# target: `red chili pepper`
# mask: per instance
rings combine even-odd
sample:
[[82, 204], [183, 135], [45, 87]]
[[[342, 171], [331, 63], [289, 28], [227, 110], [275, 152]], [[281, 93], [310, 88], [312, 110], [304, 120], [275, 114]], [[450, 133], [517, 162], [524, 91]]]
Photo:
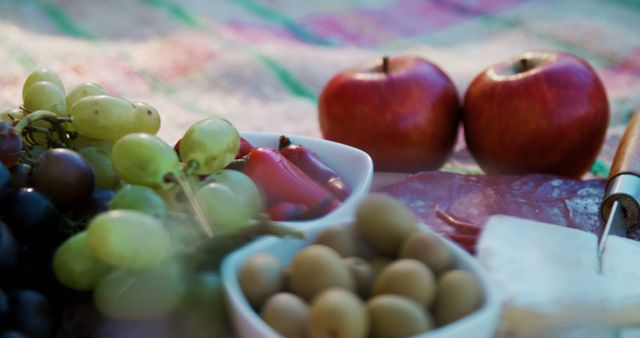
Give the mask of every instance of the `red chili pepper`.
[[279, 141], [279, 150], [285, 157], [318, 183], [323, 186], [341, 201], [344, 201], [352, 192], [350, 185], [332, 168], [327, 164], [313, 151], [301, 145], [292, 144], [288, 137], [281, 135]]
[[240, 147], [238, 153], [235, 158], [238, 159], [243, 157], [249, 153], [254, 147], [251, 143], [244, 138], [240, 136]]
[[272, 221], [283, 221], [298, 220], [310, 209], [306, 205], [299, 203], [283, 202], [279, 202], [274, 204], [268, 208], [267, 213]]
[[[301, 203], [311, 209], [318, 210], [317, 216], [321, 216], [337, 208], [341, 203], [330, 193], [305, 174], [303, 171], [294, 165], [275, 149], [270, 147], [256, 147], [244, 158], [248, 158], [247, 162], [244, 168], [244, 172], [252, 179], [265, 195], [269, 204], [272, 205], [281, 202]], [[322, 205], [322, 209], [317, 207]]]

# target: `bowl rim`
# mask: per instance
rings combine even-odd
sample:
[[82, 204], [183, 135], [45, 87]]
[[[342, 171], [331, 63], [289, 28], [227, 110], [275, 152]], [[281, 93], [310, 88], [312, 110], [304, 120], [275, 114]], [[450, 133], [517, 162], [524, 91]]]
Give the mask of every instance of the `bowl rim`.
[[[265, 337], [280, 337], [273, 329], [261, 319], [258, 312], [254, 310], [242, 293], [237, 276], [242, 263], [251, 255], [260, 253], [284, 240], [298, 240], [308, 246], [322, 230], [337, 226], [348, 226], [354, 223], [353, 217], [319, 224], [305, 230], [305, 234], [312, 234], [305, 239], [285, 239], [272, 237], [259, 239], [233, 252], [223, 260], [220, 271], [222, 281], [232, 322], [232, 328], [236, 331], [237, 312], [248, 321], [250, 326], [257, 328], [265, 333]], [[421, 338], [439, 337], [438, 334], [445, 334], [449, 331], [459, 330], [467, 323], [481, 320], [485, 317], [493, 322], [493, 330], [497, 329], [502, 303], [498, 291], [486, 272], [477, 258], [449, 239], [435, 232], [425, 224], [420, 221], [418, 230], [434, 234], [445, 243], [454, 253], [456, 267], [472, 272], [479, 279], [484, 295], [484, 301], [481, 307], [472, 313], [457, 321], [412, 337]]]

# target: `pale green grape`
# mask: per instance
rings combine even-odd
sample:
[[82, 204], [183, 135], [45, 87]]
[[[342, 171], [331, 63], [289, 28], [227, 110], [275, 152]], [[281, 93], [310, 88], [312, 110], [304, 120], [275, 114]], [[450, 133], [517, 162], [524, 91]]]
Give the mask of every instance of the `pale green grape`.
[[200, 187], [196, 193], [196, 199], [201, 206], [209, 223], [213, 226], [213, 232], [218, 235], [227, 233], [249, 225], [249, 220], [255, 216], [254, 210], [239, 196], [230, 188], [222, 184], [213, 182]]
[[148, 104], [143, 102], [133, 102], [137, 109], [136, 110], [137, 131], [152, 134], [156, 134], [159, 130], [161, 125], [161, 121], [160, 116], [158, 112], [155, 108]]
[[166, 205], [163, 199], [152, 189], [148, 187], [139, 185], [126, 185], [117, 192], [110, 202], [109, 207], [112, 210], [124, 209], [129, 210], [137, 210], [160, 219], [164, 218], [166, 214]]
[[95, 139], [86, 137], [81, 135], [77, 135], [77, 136], [69, 141], [69, 147], [73, 150], [78, 151], [83, 148], [89, 147], [93, 147], [107, 154], [111, 154], [114, 143], [112, 140], [106, 139]]
[[137, 320], [148, 319], [161, 316], [169, 313], [179, 304], [185, 289], [183, 274], [176, 264], [168, 263], [150, 270], [133, 271], [122, 269], [114, 270], [100, 281], [94, 291], [94, 303], [103, 314], [110, 318], [126, 320]]
[[179, 171], [180, 162], [178, 157], [173, 148], [157, 136], [143, 133], [133, 133], [127, 135], [116, 142], [112, 150], [111, 157], [114, 168], [121, 178], [128, 183], [142, 185], [154, 188], [160, 188], [165, 187], [164, 178], [167, 173], [174, 173]]
[[100, 280], [104, 276], [111, 271], [110, 267], [95, 257], [89, 249], [86, 243], [86, 232], [83, 231], [68, 238], [56, 251], [53, 258], [53, 271], [58, 280], [67, 287], [72, 289], [81, 291], [92, 290]]
[[212, 118], [198, 122], [189, 128], [183, 137], [180, 142], [180, 154], [185, 163], [195, 161], [198, 165], [195, 174], [200, 175], [208, 175], [225, 167], [235, 158], [240, 146], [240, 137], [238, 131], [230, 122], [225, 119], [219, 118]]
[[73, 117], [73, 125], [78, 133], [86, 137], [97, 139], [107, 139], [116, 140], [134, 131], [136, 123], [135, 113], [136, 109], [134, 105], [125, 99], [117, 97], [105, 95], [94, 95], [85, 97], [77, 100], [70, 110]]
[[115, 189], [119, 184], [121, 180], [120, 178], [113, 168], [110, 156], [104, 152], [94, 147], [84, 147], [77, 151], [91, 166], [94, 172], [96, 180], [96, 187], [99, 188]]
[[0, 113], [0, 120], [2, 120], [6, 121], [11, 124], [14, 124], [15, 121], [20, 119], [25, 116], [24, 115], [24, 111], [23, 111], [19, 108], [13, 108], [15, 109], [11, 109], [1, 112]]
[[59, 116], [66, 116], [68, 115], [64, 93], [59, 87], [52, 83], [47, 81], [41, 81], [33, 84], [28, 88], [24, 94], [23, 106], [28, 111], [33, 112], [39, 110], [47, 110], [52, 112]]
[[240, 171], [228, 169], [222, 169], [206, 177], [206, 179], [202, 182], [202, 186], [212, 182], [216, 182], [225, 185], [235, 192], [242, 200], [249, 207], [256, 213], [263, 211], [265, 203], [263, 197], [254, 181], [247, 175]]
[[87, 244], [96, 257], [113, 266], [130, 269], [142, 269], [155, 267], [163, 262], [171, 251], [171, 246], [169, 234], [158, 219], [138, 211], [128, 210], [114, 210], [101, 213], [90, 221], [87, 232]]
[[53, 84], [57, 87], [64, 93], [64, 86], [60, 78], [57, 73], [48, 69], [44, 68], [32, 72], [28, 76], [23, 84], [22, 93], [23, 100], [25, 99], [25, 95], [27, 91], [33, 84], [38, 82], [45, 81], [49, 82]]
[[89, 82], [85, 82], [76, 86], [67, 94], [66, 99], [66, 104], [68, 109], [71, 110], [72, 106], [80, 99], [84, 97], [98, 95], [105, 95], [107, 94], [105, 89], [99, 85], [94, 83]]
[[221, 278], [214, 272], [204, 272], [197, 275], [194, 279], [189, 281], [189, 288], [180, 307], [180, 311], [184, 316], [184, 320], [180, 328], [180, 337], [199, 338], [205, 338], [225, 336], [225, 334], [228, 329], [228, 312], [226, 306], [223, 284]]

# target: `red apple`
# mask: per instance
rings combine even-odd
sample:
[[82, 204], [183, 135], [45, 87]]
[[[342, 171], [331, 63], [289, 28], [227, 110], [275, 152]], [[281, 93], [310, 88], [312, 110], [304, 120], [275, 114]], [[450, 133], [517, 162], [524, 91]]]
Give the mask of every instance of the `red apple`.
[[469, 86], [464, 97], [463, 116], [464, 135], [468, 149], [481, 168], [488, 173], [514, 174], [527, 173], [547, 173], [579, 178], [588, 170], [596, 158], [603, 144], [609, 120], [609, 106], [605, 88], [593, 68], [584, 60], [574, 55], [562, 52], [539, 52], [525, 53], [508, 61], [490, 67], [478, 75]]
[[370, 154], [378, 171], [412, 172], [437, 169], [446, 161], [451, 152], [456, 139], [461, 110], [457, 90], [448, 76], [434, 64], [422, 58], [411, 56], [400, 56], [389, 58], [385, 57], [375, 65], [347, 70], [339, 73], [331, 79], [323, 89], [319, 99], [319, 123], [324, 138], [360, 148]]

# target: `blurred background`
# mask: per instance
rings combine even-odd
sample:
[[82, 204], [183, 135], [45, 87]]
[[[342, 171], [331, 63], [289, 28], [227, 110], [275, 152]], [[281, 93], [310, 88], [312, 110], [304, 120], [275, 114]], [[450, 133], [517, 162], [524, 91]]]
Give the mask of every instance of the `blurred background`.
[[[206, 116], [218, 115], [228, 118], [241, 130], [271, 131], [320, 136], [317, 119], [317, 98], [325, 83], [335, 74], [343, 69], [372, 62], [384, 55], [415, 54], [423, 56], [438, 64], [452, 78], [462, 95], [472, 78], [488, 66], [532, 49], [552, 49], [572, 52], [588, 60], [600, 74], [608, 91], [612, 112], [608, 141], [597, 164], [606, 168], [629, 116], [640, 104], [640, 3], [636, 0], [346, 0], [218, 0], [214, 1], [182, 0], [0, 0], [0, 110], [16, 107], [21, 103], [21, 90], [24, 79], [34, 69], [45, 67], [57, 71], [68, 89], [85, 81], [97, 82], [113, 94], [150, 103], [159, 110], [163, 122], [159, 135], [169, 142], [175, 142], [190, 125]], [[460, 139], [457, 153], [464, 154], [464, 146]]]

